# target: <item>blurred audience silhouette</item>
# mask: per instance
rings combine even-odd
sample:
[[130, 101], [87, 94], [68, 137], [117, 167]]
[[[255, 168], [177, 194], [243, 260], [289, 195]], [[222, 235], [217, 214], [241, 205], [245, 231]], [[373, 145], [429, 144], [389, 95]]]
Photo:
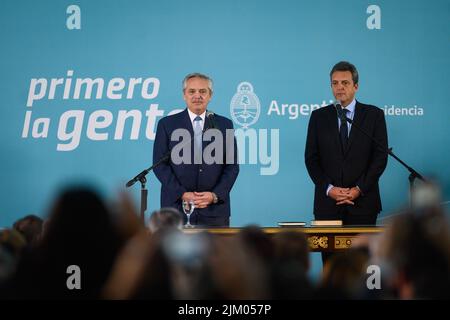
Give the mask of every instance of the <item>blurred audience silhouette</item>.
[[[450, 291], [450, 242], [449, 223], [432, 188], [415, 191], [413, 207], [394, 217], [386, 225], [385, 232], [376, 236], [364, 235], [354, 239], [352, 248], [338, 252], [327, 261], [319, 281], [313, 282], [308, 275], [310, 267], [310, 252], [306, 234], [299, 229], [280, 230], [273, 235], [256, 225], [245, 226], [236, 234], [218, 235], [206, 230], [182, 230], [182, 213], [172, 208], [161, 208], [150, 215], [147, 227], [140, 220], [130, 198], [125, 194], [110, 208], [95, 189], [84, 186], [67, 188], [56, 197], [45, 220], [31, 214], [17, 220], [11, 228], [0, 230], [0, 298], [5, 299], [189, 299], [223, 299], [227, 300], [286, 299], [447, 299]], [[379, 267], [382, 277], [381, 287], [376, 291], [367, 287], [368, 269], [371, 265]], [[69, 266], [77, 266], [80, 271], [80, 289], [70, 289], [67, 282], [73, 271]]]

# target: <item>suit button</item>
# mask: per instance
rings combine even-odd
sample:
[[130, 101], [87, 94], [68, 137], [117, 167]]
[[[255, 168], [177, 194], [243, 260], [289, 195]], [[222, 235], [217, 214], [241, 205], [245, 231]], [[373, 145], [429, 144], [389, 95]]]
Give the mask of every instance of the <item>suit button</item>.
[[199, 169], [199, 172], [203, 172], [203, 169]]

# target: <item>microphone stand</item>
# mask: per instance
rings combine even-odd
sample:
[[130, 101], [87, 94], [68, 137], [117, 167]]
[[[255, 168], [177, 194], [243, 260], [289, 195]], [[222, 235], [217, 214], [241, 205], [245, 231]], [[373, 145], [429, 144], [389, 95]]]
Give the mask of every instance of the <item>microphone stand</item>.
[[[133, 186], [138, 180], [141, 184], [141, 193], [140, 212], [140, 216], [142, 223], [145, 223], [145, 212], [147, 209], [147, 203], [148, 191], [146, 188], [146, 181], [147, 183], [146, 175], [160, 165], [170, 159], [171, 151], [173, 150], [169, 150], [165, 155], [150, 167], [144, 170], [137, 175], [126, 183], [126, 188]], [[215, 129], [217, 128], [212, 118], [215, 113], [207, 113], [207, 116], [204, 118], [209, 120], [209, 125], [207, 129], [203, 131], [203, 133], [210, 129]], [[193, 135], [191, 139], [183, 144], [182, 147], [192, 142], [196, 135]], [[205, 128], [206, 126], [206, 120], [205, 122]]]
[[126, 183], [126, 187], [130, 187], [136, 183], [138, 181], [140, 181], [141, 185], [141, 192], [140, 213], [140, 217], [142, 222], [144, 223], [145, 221], [145, 212], [147, 209], [147, 201], [148, 191], [146, 188], [146, 181], [147, 183], [146, 175], [155, 168], [157, 167], [164, 162], [168, 161], [170, 157], [171, 150], [169, 150], [165, 155], [150, 167], [149, 168], [144, 170], [132, 179]]
[[339, 119], [346, 121], [373, 141], [379, 148], [399, 162], [403, 166], [410, 172], [408, 179], [409, 181], [409, 188], [410, 198], [409, 196], [410, 207], [412, 207], [412, 197], [414, 185], [414, 182], [416, 178], [424, 182], [427, 182], [425, 178], [419, 173], [407, 164], [394, 154], [392, 147], [386, 147], [380, 143], [376, 140], [369, 134], [363, 129], [356, 124], [355, 124], [353, 120], [345, 116], [345, 115], [340, 108], [337, 108]]

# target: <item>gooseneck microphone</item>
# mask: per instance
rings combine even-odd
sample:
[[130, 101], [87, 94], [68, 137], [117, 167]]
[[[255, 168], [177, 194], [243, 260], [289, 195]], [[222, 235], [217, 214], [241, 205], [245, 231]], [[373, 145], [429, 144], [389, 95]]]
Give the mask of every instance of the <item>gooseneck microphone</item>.
[[337, 102], [336, 100], [334, 104], [337, 114], [338, 117], [342, 122], [343, 118], [342, 105], [340, 101], [338, 99]]
[[341, 122], [349, 122], [351, 125], [353, 121], [350, 118], [346, 117], [345, 113], [343, 110], [343, 108], [341, 103], [338, 99], [334, 104], [335, 107], [337, 112], [337, 115]]
[[206, 114], [206, 118], [208, 119], [209, 123], [208, 129], [218, 129], [218, 128], [215, 121], [215, 116], [214, 112], [210, 111], [207, 111]]

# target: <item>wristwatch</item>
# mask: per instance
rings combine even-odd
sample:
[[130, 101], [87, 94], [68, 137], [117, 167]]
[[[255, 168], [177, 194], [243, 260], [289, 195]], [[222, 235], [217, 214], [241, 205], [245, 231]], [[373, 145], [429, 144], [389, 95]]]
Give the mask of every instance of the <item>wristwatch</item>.
[[214, 204], [218, 203], [218, 199], [217, 195], [213, 192], [211, 192], [211, 193], [213, 197], [213, 204]]

